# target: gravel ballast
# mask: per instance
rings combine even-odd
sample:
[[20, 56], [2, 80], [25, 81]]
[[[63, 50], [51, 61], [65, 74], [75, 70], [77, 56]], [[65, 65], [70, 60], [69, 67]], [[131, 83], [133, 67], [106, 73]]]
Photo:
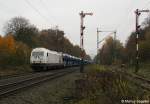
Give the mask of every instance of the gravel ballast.
[[11, 95], [5, 98], [3, 98], [0, 100], [0, 104], [64, 104], [64, 98], [72, 95], [71, 93], [74, 86], [74, 81], [80, 78], [81, 78], [81, 74], [78, 72], [80, 71], [76, 71], [76, 72], [63, 76], [59, 78], [55, 79], [42, 83], [37, 86], [33, 86], [29, 88], [25, 89], [22, 91], [18, 92], [13, 95]]

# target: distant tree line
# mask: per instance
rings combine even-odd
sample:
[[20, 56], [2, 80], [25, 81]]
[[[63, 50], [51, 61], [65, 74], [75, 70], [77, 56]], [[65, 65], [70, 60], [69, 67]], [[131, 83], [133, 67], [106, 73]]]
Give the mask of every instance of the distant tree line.
[[[125, 63], [130, 65], [134, 65], [135, 64], [136, 54], [136, 33], [134, 32], [133, 31], [127, 40], [125, 46], [118, 40], [114, 40], [113, 37], [108, 37], [102, 47], [99, 51], [98, 55], [94, 57], [95, 62], [106, 65], [119, 64]], [[139, 32], [140, 32], [139, 39], [139, 58], [140, 62], [149, 62], [150, 60], [150, 17], [148, 17], [143, 23], [141, 28]]]
[[113, 37], [111, 37], [111, 36], [107, 38], [101, 49], [99, 49], [99, 51], [98, 55], [94, 58], [95, 62], [106, 65], [110, 65], [114, 63], [118, 63], [116, 64], [122, 63], [123, 60], [124, 62], [124, 53], [123, 55], [124, 51], [124, 48], [122, 43], [118, 40], [114, 40]]
[[[0, 66], [4, 67], [9, 66], [13, 66], [20, 65], [29, 64], [30, 54], [32, 49], [38, 47], [44, 47], [51, 50], [61, 52], [67, 53], [77, 57], [80, 57], [81, 51], [80, 47], [77, 45], [73, 45], [70, 41], [69, 39], [64, 36], [64, 31], [57, 29], [46, 29], [39, 31], [39, 29], [37, 28], [29, 22], [30, 21], [22, 17], [14, 17], [7, 22], [4, 27], [5, 34], [2, 38], [2, 36], [0, 36]], [[91, 59], [89, 55], [88, 56], [84, 50], [85, 58], [87, 59]]]

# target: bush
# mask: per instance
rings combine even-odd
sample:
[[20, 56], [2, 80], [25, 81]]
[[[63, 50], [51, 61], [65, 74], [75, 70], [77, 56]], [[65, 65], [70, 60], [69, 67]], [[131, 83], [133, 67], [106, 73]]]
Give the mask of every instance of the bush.
[[26, 45], [20, 42], [16, 42], [13, 37], [12, 35], [8, 35], [0, 39], [0, 58], [1, 56], [0, 61], [0, 66], [4, 67], [11, 66], [21, 65], [28, 64], [29, 62], [30, 52], [31, 52], [29, 47]]
[[[119, 73], [115, 73], [108, 70], [103, 67], [102, 68], [97, 66], [91, 66], [88, 68], [88, 72], [86, 73], [86, 77], [83, 78], [85, 79], [81, 79], [77, 81], [76, 82], [77, 89], [76, 92], [78, 94], [74, 94], [77, 95], [76, 98], [83, 98], [81, 99], [77, 99], [79, 100], [79, 104], [97, 104], [101, 103], [106, 104], [120, 104], [122, 99], [124, 100], [127, 99], [135, 99], [133, 100], [140, 99], [147, 99], [149, 95], [149, 94], [145, 92], [139, 88], [135, 86], [130, 82], [123, 76]], [[138, 94], [137, 92], [138, 90]], [[90, 68], [92, 69], [89, 69]], [[79, 87], [80, 86], [82, 87]]]

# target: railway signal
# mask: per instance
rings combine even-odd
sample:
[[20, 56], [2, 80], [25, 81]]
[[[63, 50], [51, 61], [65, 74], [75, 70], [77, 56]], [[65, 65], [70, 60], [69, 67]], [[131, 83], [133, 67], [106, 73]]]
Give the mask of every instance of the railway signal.
[[81, 52], [82, 50], [81, 55], [81, 62], [82, 60], [80, 68], [80, 72], [83, 73], [84, 67], [83, 61], [84, 59], [84, 49], [83, 45], [84, 47], [83, 39], [84, 37], [83, 36], [85, 27], [83, 21], [84, 23], [84, 18], [87, 14], [88, 15], [92, 16], [94, 14], [92, 13], [84, 13], [82, 10], [80, 14], [79, 14], [81, 19], [80, 32], [80, 42]]
[[140, 29], [139, 21], [139, 17], [141, 14], [141, 13], [145, 12], [149, 12], [149, 10], [142, 10], [136, 9], [135, 13], [136, 17], [136, 58], [135, 71], [137, 73], [139, 69], [139, 27]]

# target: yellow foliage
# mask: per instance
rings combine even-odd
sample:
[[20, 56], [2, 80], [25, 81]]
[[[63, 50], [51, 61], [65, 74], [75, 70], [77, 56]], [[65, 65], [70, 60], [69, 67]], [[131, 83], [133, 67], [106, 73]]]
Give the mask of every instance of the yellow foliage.
[[2, 37], [0, 35], [0, 47], [2, 43]]
[[15, 41], [12, 35], [8, 35], [10, 36], [7, 36], [5, 40], [7, 45], [8, 49], [13, 52], [15, 51]]
[[15, 51], [15, 41], [12, 35], [8, 35], [4, 37], [2, 37], [4, 38], [0, 37], [0, 50], [4, 52], [14, 53]]

